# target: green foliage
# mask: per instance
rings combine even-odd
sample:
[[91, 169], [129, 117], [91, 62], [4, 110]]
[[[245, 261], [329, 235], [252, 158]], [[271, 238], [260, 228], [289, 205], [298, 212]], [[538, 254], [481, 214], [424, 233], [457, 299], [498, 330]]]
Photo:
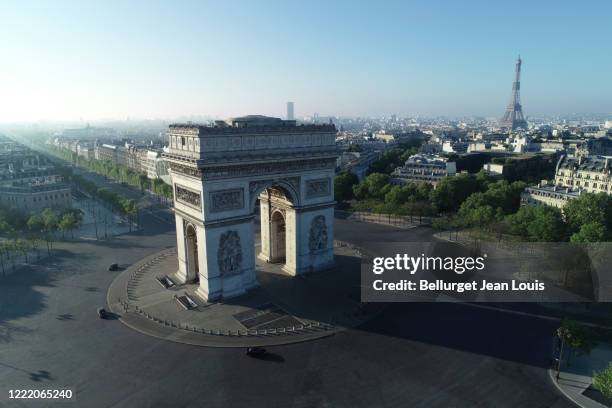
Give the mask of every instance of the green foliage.
[[369, 171], [372, 173], [379, 173], [390, 174], [397, 166], [402, 166], [407, 159], [418, 152], [418, 146], [408, 146], [387, 150], [382, 157], [370, 165]]
[[356, 199], [367, 199], [369, 198], [382, 199], [391, 188], [388, 183], [389, 179], [388, 175], [380, 173], [373, 173], [368, 175], [363, 182], [357, 185], [353, 186], [353, 192]]
[[335, 177], [334, 184], [334, 190], [335, 200], [339, 202], [345, 200], [349, 200], [353, 198], [353, 186], [358, 184], [357, 176], [352, 173], [348, 172], [343, 172]]
[[562, 213], [558, 208], [545, 206], [526, 206], [520, 208], [517, 212], [506, 217], [506, 222], [510, 228], [510, 232], [520, 236], [524, 239], [534, 242], [552, 242], [565, 240], [566, 234], [566, 227], [563, 221]]
[[587, 243], [604, 242], [608, 241], [609, 237], [609, 233], [604, 225], [598, 222], [590, 222], [582, 225], [579, 231], [571, 235], [570, 241], [576, 243]]
[[480, 181], [480, 186], [487, 186], [486, 192], [478, 192], [474, 193], [465, 199], [461, 205], [458, 212], [458, 216], [460, 224], [466, 226], [476, 226], [483, 227], [488, 225], [495, 221], [500, 221], [504, 214], [508, 214], [516, 211], [520, 204], [520, 195], [527, 184], [520, 182], [509, 183], [506, 181], [500, 181], [493, 183], [481, 176]]
[[157, 178], [153, 180], [152, 181], [152, 190], [154, 193], [166, 198], [170, 199], [174, 198], [173, 197], [172, 187], [164, 182], [161, 178]]
[[462, 202], [473, 193], [480, 191], [483, 187], [475, 177], [465, 174], [460, 174], [453, 177], [448, 177], [441, 180], [431, 194], [431, 199], [434, 206], [441, 212], [454, 212], [458, 210]]
[[607, 368], [599, 372], [595, 372], [593, 375], [593, 387], [601, 393], [604, 397], [608, 399], [612, 399], [612, 363], [610, 363]]
[[80, 223], [79, 218], [72, 212], [66, 212], [58, 223], [58, 229], [64, 233], [68, 231], [72, 231], [77, 228]]
[[56, 230], [58, 226], [58, 219], [57, 214], [53, 210], [49, 208], [45, 208], [42, 213], [42, 218], [44, 229], [48, 232], [52, 232]]
[[608, 235], [612, 228], [612, 196], [602, 193], [583, 193], [579, 197], [568, 202], [564, 208], [564, 213], [571, 232], [579, 232], [584, 224], [592, 223], [596, 223], [604, 226]]
[[27, 226], [30, 231], [39, 231], [43, 229], [44, 225], [43, 221], [40, 216], [36, 215], [31, 215], [27, 222]]

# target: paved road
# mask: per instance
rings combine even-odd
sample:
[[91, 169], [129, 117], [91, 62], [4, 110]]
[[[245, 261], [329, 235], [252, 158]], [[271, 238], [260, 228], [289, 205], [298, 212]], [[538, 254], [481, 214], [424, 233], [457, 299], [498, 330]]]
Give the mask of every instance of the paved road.
[[[397, 304], [364, 326], [320, 341], [273, 348], [267, 360], [256, 360], [245, 357], [241, 350], [203, 348], [167, 342], [139, 334], [116, 321], [102, 321], [96, 318], [95, 308], [105, 303], [106, 289], [116, 274], [104, 270], [111, 261], [127, 265], [162, 248], [175, 245], [173, 227], [145, 213], [143, 217], [144, 231], [117, 237], [110, 241], [62, 244], [52, 265], [33, 268], [0, 281], [0, 393], [0, 406], [45, 406], [31, 401], [6, 403], [5, 388], [71, 388], [76, 394], [76, 406], [97, 407], [183, 406], [194, 407], [450, 407], [476, 406], [487, 407], [571, 407], [549, 382], [546, 373], [553, 323], [525, 316], [516, 316], [454, 304]], [[336, 238], [352, 241], [365, 236], [373, 240], [426, 240], [431, 236], [428, 229], [398, 230], [384, 226], [336, 220]]]

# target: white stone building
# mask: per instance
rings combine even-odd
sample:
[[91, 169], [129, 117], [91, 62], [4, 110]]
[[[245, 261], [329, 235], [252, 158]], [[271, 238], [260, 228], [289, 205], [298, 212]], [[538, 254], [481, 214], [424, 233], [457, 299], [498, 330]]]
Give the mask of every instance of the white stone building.
[[611, 172], [612, 162], [609, 157], [600, 156], [576, 157], [570, 157], [563, 154], [557, 164], [555, 178], [555, 185], [563, 187], [575, 187], [589, 192], [596, 193], [602, 192], [608, 194], [612, 194], [612, 181]]
[[547, 205], [563, 209], [568, 201], [579, 197], [582, 192], [581, 189], [573, 187], [561, 187], [544, 181], [535, 186], [528, 186], [521, 194], [521, 205]]
[[408, 158], [403, 166], [395, 169], [391, 175], [391, 183], [397, 185], [422, 182], [427, 182], [436, 185], [441, 179], [456, 175], [456, 162], [451, 162], [444, 158], [436, 155], [422, 154], [416, 154]]

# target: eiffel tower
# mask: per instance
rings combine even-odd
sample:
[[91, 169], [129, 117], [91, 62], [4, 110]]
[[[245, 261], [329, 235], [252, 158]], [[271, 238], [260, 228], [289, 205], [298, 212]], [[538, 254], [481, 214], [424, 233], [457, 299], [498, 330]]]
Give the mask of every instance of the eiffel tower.
[[522, 61], [519, 56], [516, 64], [515, 73], [515, 78], [512, 89], [512, 97], [510, 102], [506, 109], [504, 116], [500, 121], [500, 127], [512, 130], [520, 128], [526, 129], [528, 126], [523, 114], [520, 99], [520, 74]]

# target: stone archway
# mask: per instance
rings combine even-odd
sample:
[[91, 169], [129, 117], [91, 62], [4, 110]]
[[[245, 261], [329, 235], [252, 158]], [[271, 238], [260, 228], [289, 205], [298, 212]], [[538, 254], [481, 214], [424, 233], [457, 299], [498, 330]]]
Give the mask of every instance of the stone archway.
[[285, 216], [281, 210], [277, 210], [272, 213], [272, 216], [270, 222], [270, 262], [275, 263], [285, 263], [286, 259], [286, 229]]
[[[200, 278], [197, 294], [208, 301], [236, 296], [257, 285], [255, 266], [256, 256], [269, 262], [283, 262], [283, 270], [292, 275], [326, 269], [333, 265], [333, 182], [337, 153], [335, 142], [336, 128], [332, 125], [298, 125], [294, 122], [258, 116], [249, 116], [207, 126], [190, 124], [171, 125], [168, 131], [169, 149], [163, 156], [168, 165], [173, 184], [179, 263], [177, 279], [184, 283], [190, 274], [190, 247], [184, 238], [189, 233], [187, 223], [195, 224], [197, 260]], [[258, 200], [261, 219], [261, 252], [255, 255], [255, 205]]]
[[199, 281], [199, 267], [198, 250], [197, 235], [196, 228], [191, 224], [187, 224], [185, 231], [185, 247], [187, 268], [186, 279], [189, 282], [195, 282]]

